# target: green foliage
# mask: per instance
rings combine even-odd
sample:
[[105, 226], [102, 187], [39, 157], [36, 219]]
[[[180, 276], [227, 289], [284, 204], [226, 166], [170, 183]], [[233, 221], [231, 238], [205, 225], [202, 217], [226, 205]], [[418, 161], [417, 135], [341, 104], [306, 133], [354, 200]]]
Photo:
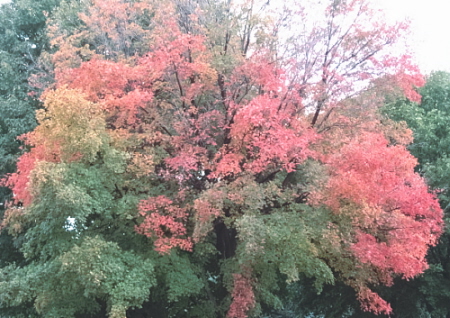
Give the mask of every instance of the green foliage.
[[[33, 129], [36, 124], [34, 112], [40, 105], [39, 101], [27, 94], [32, 90], [28, 84], [28, 78], [33, 73], [33, 69], [37, 67], [37, 60], [42, 51], [47, 47], [47, 39], [45, 27], [46, 17], [44, 12], [50, 12], [58, 5], [59, 0], [34, 1], [24, 0], [17, 0], [9, 4], [5, 4], [0, 7], [0, 19], [3, 23], [0, 27], [0, 175], [13, 171], [16, 158], [20, 151], [16, 137]], [[0, 201], [5, 200], [0, 197]]]
[[[414, 141], [409, 148], [419, 161], [418, 171], [425, 176], [428, 182], [438, 193], [441, 205], [444, 209], [447, 223], [448, 224], [450, 197], [450, 157], [449, 153], [450, 145], [450, 129], [448, 123], [450, 119], [450, 73], [444, 72], [435, 72], [430, 75], [425, 86], [421, 88], [422, 102], [418, 104], [400, 101], [387, 105], [384, 111], [391, 119], [405, 121], [412, 130], [414, 135]], [[445, 300], [450, 293], [449, 284], [450, 269], [448, 263], [450, 256], [448, 248], [449, 233], [448, 229], [441, 238], [440, 244], [430, 250], [428, 257], [430, 264], [430, 269], [420, 278], [405, 286], [409, 290], [416, 288], [419, 292], [413, 294], [416, 301], [425, 313], [433, 317], [446, 317], [450, 312], [450, 308]]]
[[[52, 11], [58, 4], [59, 0], [32, 1], [28, 0], [15, 0], [0, 7], [0, 143], [0, 180], [7, 174], [15, 171], [17, 158], [23, 153], [22, 144], [17, 137], [34, 129], [36, 125], [35, 112], [41, 105], [37, 97], [28, 95], [34, 89], [29, 86], [28, 79], [30, 75], [36, 72], [37, 62], [39, 55], [48, 48], [45, 26], [46, 14]], [[0, 231], [0, 267], [12, 263], [23, 263], [24, 259], [19, 251], [20, 241], [15, 240], [5, 231]], [[33, 317], [34, 313], [31, 302], [26, 307], [11, 309], [1, 309], [2, 314], [21, 317], [21, 311], [24, 317]], [[3, 219], [6, 200], [11, 198], [11, 191], [0, 184], [0, 214]]]
[[[80, 309], [85, 307], [83, 299], [102, 298], [106, 301], [110, 317], [116, 318], [123, 317], [129, 307], [139, 307], [149, 296], [149, 290], [155, 283], [153, 263], [149, 259], [145, 259], [131, 252], [123, 251], [117, 243], [107, 242], [97, 236], [84, 239], [79, 246], [75, 245], [71, 250], [61, 255], [60, 260], [61, 264], [60, 273], [63, 280], [60, 285], [65, 287], [60, 292], [80, 295]], [[50, 312], [60, 309], [60, 305], [49, 303]], [[58, 298], [66, 302], [69, 295], [59, 294]], [[69, 302], [70, 306], [74, 306], [73, 302]]]
[[422, 95], [422, 102], [419, 104], [401, 100], [387, 105], [384, 110], [389, 117], [397, 121], [405, 121], [413, 132], [415, 142], [408, 147], [411, 152], [419, 161], [418, 171], [424, 175], [432, 187], [440, 191], [439, 196], [441, 203], [444, 208], [450, 203], [449, 191], [450, 165], [449, 148], [450, 150], [450, 129], [448, 123], [450, 119], [450, 74], [445, 72], [436, 72], [429, 77], [426, 85], [419, 91]]
[[98, 300], [105, 301], [110, 317], [116, 318], [123, 317], [129, 307], [140, 306], [144, 300], [149, 297], [149, 288], [155, 284], [153, 263], [149, 260], [140, 257], [131, 252], [124, 251], [115, 243], [107, 242], [99, 237], [88, 237], [83, 240], [79, 239], [68, 251], [53, 259], [43, 264], [34, 263], [22, 268], [6, 267], [2, 269], [2, 303], [12, 307], [28, 302], [34, 301], [34, 306], [39, 314], [48, 317], [73, 316], [77, 313], [91, 313], [100, 311]]
[[198, 294], [203, 287], [204, 289], [204, 283], [199, 278], [196, 273], [197, 269], [191, 263], [186, 253], [185, 255], [179, 255], [175, 252], [170, 254], [168, 258], [162, 258], [159, 263], [158, 272], [163, 275], [164, 282], [161, 284], [167, 286], [167, 300], [172, 303], [176, 303], [184, 296], [188, 296]]

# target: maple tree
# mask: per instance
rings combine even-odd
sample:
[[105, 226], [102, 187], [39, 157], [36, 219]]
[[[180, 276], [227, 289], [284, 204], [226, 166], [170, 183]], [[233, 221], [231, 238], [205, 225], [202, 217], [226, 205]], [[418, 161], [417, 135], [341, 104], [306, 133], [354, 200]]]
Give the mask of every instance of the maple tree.
[[[402, 97], [386, 101], [382, 109], [385, 121], [396, 120], [390, 123], [401, 127], [406, 123], [413, 133], [414, 141], [407, 146], [408, 150], [418, 159], [418, 165], [414, 168], [419, 174], [424, 175], [430, 187], [436, 189], [439, 202], [445, 213], [446, 224], [448, 224], [448, 188], [447, 184], [448, 166], [447, 161], [448, 153], [448, 129], [446, 124], [448, 120], [449, 85], [450, 79], [448, 72], [438, 71], [427, 76], [425, 85], [418, 90], [422, 97], [420, 103], [412, 102]], [[448, 285], [448, 261], [449, 257], [448, 248], [448, 231], [444, 231], [441, 236], [437, 245], [430, 248], [427, 254], [428, 269], [421, 275], [409, 280], [395, 279], [393, 286], [386, 288], [378, 287], [377, 292], [392, 305], [393, 311], [396, 316], [420, 317], [418, 316], [445, 317], [449, 314], [449, 307], [446, 301], [449, 294]], [[339, 317], [376, 317], [373, 313], [360, 311], [359, 304], [355, 301], [354, 292], [347, 286], [340, 284], [325, 287], [323, 293], [319, 296], [312, 290], [311, 281], [304, 281], [297, 291], [291, 292], [286, 302], [295, 307], [295, 313], [301, 316], [316, 315]]]
[[[286, 282], [296, 282], [302, 274], [314, 278], [319, 292], [323, 284], [341, 280], [356, 290], [363, 307], [376, 313], [392, 311], [389, 305], [370, 289], [373, 284], [391, 285], [394, 277], [412, 278], [426, 268], [425, 254], [429, 246], [435, 245], [442, 229], [442, 211], [421, 177], [414, 173], [415, 159], [405, 150], [410, 131], [381, 121], [376, 109], [385, 94], [403, 94], [414, 101], [420, 98], [413, 89], [424, 82], [406, 56], [391, 56], [383, 49], [396, 41], [405, 25], [386, 26], [364, 1], [331, 1], [323, 8], [326, 24], [304, 23], [308, 31], [283, 40], [279, 25], [293, 12], [286, 9], [265, 16], [253, 0], [237, 8], [229, 2], [209, 6], [204, 2], [113, 1], [95, 0], [90, 3], [63, 4], [48, 24], [55, 52], [45, 55], [55, 82], [34, 81], [48, 87], [41, 96], [45, 108], [37, 112], [38, 127], [21, 137], [29, 149], [18, 161], [16, 172], [3, 181], [15, 192], [14, 203], [7, 212], [1, 226], [16, 236], [28, 264], [7, 266], [2, 284], [9, 287], [1, 306], [15, 306], [33, 301], [37, 314], [49, 317], [91, 314], [104, 310], [112, 318], [170, 308], [160, 316], [217, 317], [241, 318], [260, 313], [263, 306], [281, 307], [276, 291]], [[218, 33], [209, 13], [218, 12], [225, 34]], [[69, 27], [58, 21], [66, 14], [77, 20]], [[310, 7], [298, 7], [294, 13], [306, 16]], [[14, 280], [21, 281], [26, 288], [14, 285]], [[24, 277], [27, 270], [38, 274]]]
[[[437, 189], [440, 205], [444, 209], [446, 225], [448, 225], [448, 206], [449, 202], [448, 183], [448, 150], [449, 135], [446, 123], [448, 117], [449, 89], [450, 78], [448, 72], [435, 72], [428, 76], [426, 84], [419, 90], [422, 97], [421, 104], [413, 103], [404, 99], [398, 99], [387, 104], [383, 110], [386, 115], [395, 120], [406, 122], [414, 134], [414, 141], [408, 148], [413, 155], [417, 157], [419, 164], [416, 169], [420, 174], [424, 175], [431, 187]], [[404, 290], [408, 292], [420, 285], [417, 295], [412, 300], [417, 308], [425, 307], [430, 316], [447, 316], [450, 309], [444, 300], [449, 292], [447, 286], [449, 269], [447, 264], [449, 259], [448, 246], [449, 233], [447, 229], [443, 234], [438, 245], [430, 249], [427, 257], [430, 267], [421, 277], [411, 284], [404, 285]]]

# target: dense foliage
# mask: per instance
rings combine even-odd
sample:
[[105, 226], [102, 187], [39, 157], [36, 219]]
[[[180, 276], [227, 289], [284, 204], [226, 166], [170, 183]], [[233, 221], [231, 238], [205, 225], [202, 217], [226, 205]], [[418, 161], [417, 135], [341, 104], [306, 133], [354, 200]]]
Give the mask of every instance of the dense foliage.
[[[45, 12], [51, 12], [60, 1], [42, 1], [16, 0], [8, 4], [3, 5], [0, 10], [0, 147], [0, 178], [3, 178], [5, 174], [14, 172], [17, 159], [23, 152], [22, 144], [17, 137], [34, 129], [36, 125], [35, 110], [42, 106], [37, 96], [28, 95], [33, 89], [28, 82], [28, 78], [39, 70], [38, 59], [40, 54], [48, 48], [48, 41], [45, 29]], [[12, 262], [23, 262], [23, 257], [12, 237], [7, 231], [0, 231], [0, 267]], [[3, 218], [6, 201], [11, 198], [11, 190], [0, 185], [0, 218]], [[2, 314], [8, 314], [7, 309], [1, 309]]]
[[[15, 138], [35, 128], [36, 123], [34, 112], [40, 105], [39, 101], [28, 94], [32, 90], [27, 80], [38, 68], [38, 58], [42, 51], [46, 49], [47, 39], [45, 31], [45, 24], [46, 18], [44, 13], [50, 11], [57, 5], [59, 1], [41, 1], [17, 0], [10, 4], [6, 4], [1, 7], [0, 16], [2, 23], [0, 27], [0, 175], [14, 171], [17, 156], [21, 153], [20, 144]], [[0, 203], [4, 203], [7, 194], [6, 189], [0, 187]]]
[[[438, 195], [441, 206], [444, 210], [447, 224], [448, 222], [448, 191], [449, 169], [448, 158], [449, 129], [447, 124], [449, 119], [450, 85], [450, 74], [445, 72], [434, 72], [427, 79], [426, 85], [419, 89], [422, 99], [420, 103], [412, 102], [402, 98], [389, 102], [382, 108], [382, 112], [389, 118], [401, 123], [406, 123], [413, 131], [414, 142], [409, 145], [408, 149], [418, 159], [419, 165], [415, 168], [420, 174], [425, 176], [428, 184], [438, 191]], [[450, 277], [449, 235], [447, 230], [441, 237], [438, 244], [430, 249], [427, 255], [429, 267], [423, 274], [409, 281], [397, 279], [391, 288], [377, 288], [378, 292], [392, 305], [394, 317], [427, 317], [446, 318], [450, 313], [450, 307], [448, 302]], [[308, 280], [303, 280], [296, 286], [289, 289], [289, 293], [285, 297], [286, 307], [296, 314], [303, 316], [313, 315], [329, 317], [376, 317], [374, 314], [360, 311], [358, 303], [354, 299], [354, 292], [346, 286], [340, 284], [325, 287], [323, 292], [318, 296], [312, 289], [312, 282]]]
[[[407, 56], [393, 56], [387, 48], [400, 39], [407, 25], [387, 25], [378, 11], [371, 9], [365, 1], [327, 1], [327, 5], [301, 2], [277, 9], [251, 0], [236, 6], [227, 1], [156, 1], [95, 0], [91, 1], [63, 1], [46, 22], [51, 47], [40, 55], [40, 69], [30, 79], [44, 106], [36, 112], [38, 127], [20, 137], [27, 150], [17, 161], [17, 170], [2, 181], [15, 192], [0, 226], [13, 237], [23, 256], [22, 262], [7, 262], [1, 269], [0, 307], [20, 315], [50, 317], [143, 317], [243, 317], [259, 315], [263, 310], [282, 307], [280, 292], [303, 275], [312, 279], [317, 290], [339, 281], [352, 288], [363, 309], [377, 313], [391, 313], [391, 306], [376, 293], [376, 285], [392, 285], [396, 277], [409, 279], [423, 272], [428, 266], [425, 258], [428, 248], [436, 244], [442, 230], [442, 209], [420, 175], [414, 172], [417, 161], [404, 147], [411, 141], [411, 133], [405, 126], [382, 120], [377, 110], [387, 96], [403, 96], [415, 102], [421, 99], [415, 90], [424, 80]], [[319, 20], [307, 12], [323, 12]]]
[[[446, 72], [436, 72], [430, 75], [425, 86], [419, 90], [423, 99], [419, 105], [405, 100], [399, 100], [393, 103], [389, 103], [385, 108], [385, 113], [393, 119], [399, 121], [405, 121], [414, 133], [414, 141], [409, 147], [410, 152], [418, 158], [419, 164], [416, 170], [425, 177], [429, 185], [438, 191], [438, 195], [441, 206], [444, 210], [446, 223], [448, 224], [450, 196], [449, 189], [450, 164], [449, 157], [450, 131], [447, 123], [450, 117], [450, 74]], [[438, 245], [430, 249], [427, 257], [431, 268], [422, 276], [414, 282], [413, 286], [408, 286], [409, 290], [414, 289], [418, 291], [413, 299], [417, 312], [424, 312], [433, 317], [447, 317], [450, 313], [450, 307], [447, 301], [450, 294], [449, 284], [450, 280], [450, 253], [448, 249], [450, 236], [448, 230], [443, 234]]]

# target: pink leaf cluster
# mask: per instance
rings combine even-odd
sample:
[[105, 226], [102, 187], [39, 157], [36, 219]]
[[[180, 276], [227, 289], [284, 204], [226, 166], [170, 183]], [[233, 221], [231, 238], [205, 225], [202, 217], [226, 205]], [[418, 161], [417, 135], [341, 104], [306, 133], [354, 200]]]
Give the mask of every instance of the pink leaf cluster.
[[211, 225], [212, 221], [217, 218], [223, 215], [223, 201], [225, 196], [223, 192], [214, 189], [210, 189], [212, 190], [207, 191], [203, 197], [195, 200], [193, 207], [195, 211], [195, 226], [194, 230], [193, 235], [194, 242], [198, 242], [208, 234], [212, 230]]
[[231, 128], [231, 135], [236, 141], [234, 142], [244, 145], [246, 150], [253, 160], [244, 165], [244, 169], [257, 173], [266, 170], [271, 164], [282, 167], [285, 171], [291, 171], [299, 164], [309, 157], [314, 157], [314, 152], [310, 150], [310, 144], [317, 140], [318, 136], [314, 130], [309, 127], [307, 122], [301, 119], [293, 118], [288, 105], [287, 108], [279, 98], [271, 98], [267, 95], [263, 95], [253, 99], [250, 103], [242, 108], [236, 115], [235, 122]]
[[233, 274], [234, 283], [233, 287], [232, 296], [232, 302], [229, 310], [227, 314], [227, 318], [247, 318], [247, 312], [255, 306], [255, 298], [252, 286], [250, 279], [242, 274]]
[[370, 311], [376, 314], [384, 313], [388, 315], [392, 314], [392, 310], [391, 306], [376, 293], [365, 287], [361, 287], [358, 292], [358, 298], [361, 304], [362, 309], [366, 311]]
[[382, 65], [387, 68], [391, 68], [395, 70], [393, 78], [395, 85], [401, 89], [405, 97], [410, 100], [418, 103], [421, 101], [421, 97], [416, 89], [423, 86], [425, 83], [425, 78], [421, 73], [417, 65], [413, 63], [409, 55], [403, 55], [399, 57], [387, 57], [383, 60]]
[[[31, 184], [31, 175], [36, 166], [39, 161], [55, 162], [59, 162], [60, 158], [60, 152], [59, 145], [57, 144], [48, 145], [38, 144], [29, 152], [24, 154], [18, 159], [16, 172], [7, 176], [5, 179], [0, 180], [0, 184], [11, 188], [14, 194], [14, 203], [20, 203], [24, 206], [27, 206], [32, 203], [33, 199]], [[29, 133], [20, 137], [29, 145], [34, 145], [34, 133]]]
[[102, 104], [104, 109], [111, 113], [116, 113], [117, 118], [115, 124], [118, 127], [134, 127], [140, 110], [146, 106], [153, 98], [153, 93], [151, 89], [151, 84], [148, 78], [143, 77], [137, 68], [133, 68], [122, 63], [118, 63], [104, 60], [94, 59], [88, 62], [82, 63], [80, 67], [75, 69], [68, 69], [60, 70], [56, 75], [59, 86], [67, 85], [71, 88], [81, 90], [88, 100]]
[[[373, 266], [380, 273], [379, 280], [386, 285], [392, 284], [392, 275], [401, 275], [406, 279], [411, 278], [421, 273], [427, 268], [426, 255], [428, 247], [436, 244], [442, 230], [442, 211], [435, 195], [429, 192], [425, 181], [413, 171], [416, 161], [403, 146], [390, 146], [382, 134], [366, 132], [354, 140], [344, 145], [339, 151], [328, 156], [327, 161], [331, 174], [324, 192], [320, 194], [323, 203], [328, 206], [337, 214], [344, 213], [350, 217], [354, 231], [354, 241], [349, 248], [360, 262]], [[364, 289], [359, 296], [366, 308], [375, 312], [384, 311], [389, 312], [389, 308], [376, 294]]]
[[190, 251], [192, 248], [192, 243], [190, 239], [186, 238], [187, 230], [186, 232], [185, 222], [187, 218], [186, 210], [173, 204], [172, 200], [164, 196], [156, 196], [141, 201], [138, 207], [139, 213], [144, 219], [140, 225], [135, 227], [137, 232], [146, 236], [154, 239], [155, 250], [162, 254], [169, 253], [172, 248], [177, 247], [181, 249]]

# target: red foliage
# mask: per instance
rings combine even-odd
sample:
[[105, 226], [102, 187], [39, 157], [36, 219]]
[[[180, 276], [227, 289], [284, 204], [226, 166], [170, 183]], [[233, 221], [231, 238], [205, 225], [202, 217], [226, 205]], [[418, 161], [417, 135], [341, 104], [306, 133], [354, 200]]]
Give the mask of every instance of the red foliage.
[[[376, 268], [381, 282], [390, 285], [394, 274], [402, 275], [406, 279], [411, 278], [421, 273], [427, 268], [426, 255], [428, 247], [435, 244], [442, 231], [443, 221], [443, 214], [435, 195], [429, 192], [424, 180], [413, 171], [416, 161], [403, 146], [389, 146], [387, 141], [382, 135], [374, 133], [363, 133], [359, 137], [345, 145], [337, 152], [329, 155], [327, 161], [331, 174], [324, 192], [319, 195], [321, 202], [327, 205], [337, 214], [344, 213], [351, 218], [355, 241], [351, 244], [350, 249], [359, 260]], [[389, 312], [391, 308], [374, 293], [365, 287], [358, 293], [364, 307], [377, 313], [382, 311]]]
[[[272, 164], [287, 171], [291, 171], [299, 164], [308, 158], [314, 156], [314, 152], [309, 149], [309, 145], [319, 137], [314, 130], [309, 127], [309, 123], [302, 118], [298, 118], [292, 117], [292, 111], [289, 104], [283, 106], [283, 102], [277, 98], [271, 98], [267, 95], [263, 95], [253, 99], [250, 103], [237, 112], [230, 134], [233, 138], [232, 148], [234, 152], [244, 150], [236, 147], [242, 146], [251, 156], [252, 161], [244, 163], [243, 168], [254, 173], [258, 173], [265, 170]], [[227, 156], [227, 163], [231, 156]], [[219, 169], [225, 170], [221, 167], [219, 162]]]
[[384, 313], [388, 315], [392, 314], [392, 309], [390, 305], [385, 301], [377, 294], [365, 287], [362, 287], [358, 292], [358, 298], [361, 303], [362, 310], [371, 311], [376, 314]]
[[27, 145], [34, 145], [30, 152], [24, 154], [18, 159], [16, 172], [7, 176], [0, 184], [11, 188], [14, 194], [14, 203], [20, 203], [24, 206], [28, 206], [34, 200], [30, 189], [31, 183], [31, 175], [36, 166], [39, 161], [54, 162], [59, 162], [60, 158], [60, 149], [58, 144], [45, 145], [43, 144], [34, 144], [34, 133], [29, 133], [20, 137], [20, 139], [24, 140]]
[[[297, 92], [288, 86], [282, 71], [269, 62], [264, 56], [256, 54], [235, 69], [228, 85], [229, 94], [232, 99], [228, 103], [227, 113], [225, 117], [225, 128], [229, 129], [228, 142], [216, 152], [214, 164], [208, 166], [212, 171], [211, 177], [221, 177], [229, 175], [237, 176], [242, 172], [257, 174], [269, 169], [276, 169], [291, 171], [306, 159], [315, 155], [310, 146], [320, 138], [317, 132], [310, 127], [310, 123], [305, 116], [299, 116], [301, 107], [301, 99]], [[256, 97], [249, 100], [234, 98], [244, 93], [243, 87], [236, 84], [242, 82], [257, 88], [259, 93]]]
[[31, 171], [35, 168], [35, 165], [37, 161], [35, 154], [30, 152], [25, 154], [20, 157], [17, 163], [17, 172], [10, 175], [0, 183], [1, 186], [5, 186], [10, 187], [14, 194], [14, 201], [16, 204], [20, 202], [25, 206], [27, 206], [32, 202], [33, 198], [29, 190], [30, 178]]
[[[355, 140], [343, 146], [339, 152], [328, 155], [327, 165], [332, 169], [332, 175], [327, 186], [327, 197], [324, 202], [337, 212], [346, 199], [361, 206], [365, 204], [372, 207], [378, 207], [382, 212], [391, 213], [400, 213], [418, 222], [429, 222], [428, 226], [433, 225], [428, 229], [432, 233], [440, 233], [442, 213], [435, 196], [428, 192], [428, 188], [422, 178], [414, 172], [414, 168], [417, 163], [416, 159], [402, 146], [389, 146], [383, 135], [375, 133], [364, 133]], [[435, 241], [436, 235], [429, 240], [432, 245]], [[406, 221], [402, 217], [402, 222]]]
[[251, 280], [243, 274], [233, 274], [234, 284], [232, 294], [232, 298], [233, 300], [230, 306], [230, 308], [227, 314], [227, 317], [232, 318], [247, 318], [247, 312], [254, 307], [255, 303], [255, 298], [254, 293], [252, 287]]
[[425, 84], [425, 80], [419, 69], [417, 65], [413, 64], [410, 55], [403, 55], [399, 57], [388, 56], [379, 64], [388, 69], [393, 69], [394, 76], [392, 78], [392, 82], [387, 85], [393, 84], [393, 87], [397, 87], [401, 89], [405, 97], [412, 101], [419, 103], [421, 99], [420, 95], [416, 89], [423, 86]]
[[157, 197], [153, 197], [146, 200], [142, 200], [138, 207], [140, 215], [144, 217], [144, 221], [140, 225], [135, 227], [137, 232], [146, 236], [154, 239], [155, 250], [162, 254], [169, 253], [171, 248], [178, 247], [188, 251], [192, 249], [192, 243], [190, 239], [185, 237], [187, 233], [184, 222], [186, 221], [187, 215], [185, 209], [175, 206], [171, 200], [164, 196], [159, 196]]
[[147, 103], [153, 100], [153, 93], [151, 89], [151, 82], [134, 68], [124, 64], [104, 60], [94, 59], [88, 62], [82, 63], [80, 67], [75, 69], [66, 69], [58, 71], [56, 75], [58, 82], [58, 86], [63, 86], [67, 85], [69, 88], [81, 90], [89, 101], [102, 104], [105, 110], [109, 112], [110, 116], [116, 116], [115, 125], [118, 127], [134, 127], [140, 110], [145, 108]]

